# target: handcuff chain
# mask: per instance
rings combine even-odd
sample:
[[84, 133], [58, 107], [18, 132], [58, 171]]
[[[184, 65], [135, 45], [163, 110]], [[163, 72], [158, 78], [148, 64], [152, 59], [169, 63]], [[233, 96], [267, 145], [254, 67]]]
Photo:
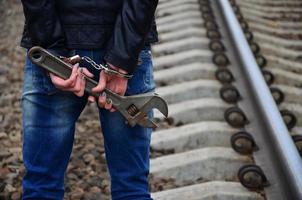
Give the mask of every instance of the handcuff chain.
[[80, 57], [82, 58], [80, 59], [84, 60], [93, 66], [95, 69], [100, 70], [106, 70], [104, 66], [103, 65], [99, 65], [93, 60], [87, 56]]
[[133, 75], [124, 74], [113, 69], [112, 69], [107, 65], [105, 66], [101, 64], [98, 64], [93, 60], [89, 57], [88, 56], [84, 56], [80, 58], [83, 60], [84, 60], [93, 66], [95, 69], [100, 70], [104, 70], [107, 74], [119, 76], [119, 77], [128, 79], [132, 78]]

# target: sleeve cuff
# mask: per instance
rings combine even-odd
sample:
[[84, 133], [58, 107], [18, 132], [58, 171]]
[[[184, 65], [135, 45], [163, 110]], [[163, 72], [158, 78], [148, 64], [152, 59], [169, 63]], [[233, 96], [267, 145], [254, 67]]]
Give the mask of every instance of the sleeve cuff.
[[111, 64], [128, 72], [129, 75], [133, 74], [137, 66], [137, 60], [139, 59], [133, 59], [129, 58], [129, 59], [122, 58], [119, 56], [111, 52], [109, 52], [105, 55], [104, 60], [107, 62]]

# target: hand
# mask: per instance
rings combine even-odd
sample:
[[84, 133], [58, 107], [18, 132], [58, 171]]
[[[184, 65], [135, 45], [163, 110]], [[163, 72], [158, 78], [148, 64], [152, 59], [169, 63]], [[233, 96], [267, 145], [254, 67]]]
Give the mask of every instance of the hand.
[[68, 91], [72, 92], [76, 95], [80, 97], [84, 95], [85, 86], [86, 82], [84, 77], [87, 76], [91, 78], [93, 77], [93, 74], [89, 72], [86, 68], [81, 68], [80, 69], [79, 64], [75, 64], [72, 69], [72, 72], [69, 78], [65, 80], [51, 73], [50, 72], [50, 77], [52, 82], [55, 86], [57, 88], [64, 91]]
[[[92, 89], [93, 92], [97, 92], [99, 93], [103, 91], [106, 88], [122, 96], [125, 94], [127, 87], [128, 79], [112, 75], [107, 74], [103, 71], [100, 72], [100, 77], [98, 85]], [[104, 92], [99, 98], [98, 101], [99, 105], [112, 112], [116, 111], [114, 110], [116, 109], [112, 108], [112, 102], [110, 103], [106, 102], [106, 97]], [[112, 68], [119, 71], [119, 72], [124, 73], [126, 74], [127, 72], [123, 70], [109, 64], [111, 68]], [[91, 101], [95, 101], [92, 98], [94, 97], [89, 97], [90, 102]]]

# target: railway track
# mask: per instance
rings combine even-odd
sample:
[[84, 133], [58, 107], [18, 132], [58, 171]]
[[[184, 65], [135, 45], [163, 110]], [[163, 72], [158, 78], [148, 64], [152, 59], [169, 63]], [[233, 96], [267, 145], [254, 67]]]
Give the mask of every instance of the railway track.
[[[290, 200], [300, 199], [299, 192], [301, 165], [288, 134], [292, 136], [301, 154], [302, 119], [301, 115], [302, 73], [301, 57], [302, 51], [301, 29], [302, 13], [302, 2], [298, 0], [243, 0], [229, 1], [236, 11], [242, 27], [246, 27], [245, 34], [251, 46], [239, 52], [243, 52], [251, 48], [256, 56], [259, 67], [254, 66], [254, 61], [239, 65], [240, 57], [231, 39], [231, 35], [223, 19], [227, 18], [219, 5], [223, 0], [160, 0], [157, 14], [160, 42], [153, 47], [155, 78], [158, 87], [157, 91], [168, 100], [170, 109], [170, 119], [164, 120], [156, 113], [160, 127], [152, 134], [151, 165], [151, 174], [150, 181], [154, 199], [159, 200], [194, 200], [198, 199], [243, 200], [249, 199]], [[3, 90], [1, 97], [0, 122], [0, 199], [20, 199], [21, 191], [21, 179], [23, 174], [21, 150], [21, 113], [19, 101], [25, 53], [17, 47], [22, 30], [23, 20], [22, 8], [18, 2], [10, 1], [3, 4], [5, 13], [2, 25], [1, 56], [0, 85]], [[110, 199], [110, 183], [106, 168], [103, 141], [99, 128], [98, 113], [94, 105], [89, 105], [81, 116], [76, 131], [74, 149], [66, 175], [66, 187], [65, 199]], [[246, 86], [245, 80], [251, 80], [241, 69], [246, 69], [246, 65], [251, 69], [261, 69], [267, 83], [277, 102], [289, 131], [285, 129], [281, 118], [272, 113], [276, 120], [268, 127], [266, 112], [257, 105], [255, 91]], [[228, 108], [237, 107], [242, 110], [231, 117], [235, 120], [235, 128], [226, 119], [225, 114]], [[213, 31], [213, 23], [204, 23], [214, 15], [219, 34]], [[264, 100], [270, 99], [260, 86], [257, 93]], [[220, 55], [215, 59], [218, 64], [213, 62], [214, 55], [220, 52], [227, 56], [229, 63], [224, 65], [225, 57]], [[238, 173], [241, 168], [245, 173], [252, 169], [240, 179]], [[228, 82], [237, 89], [240, 95], [238, 100], [235, 89], [229, 86]], [[282, 141], [276, 140], [274, 133], [278, 133]], [[241, 111], [245, 114], [247, 121], [242, 120]], [[229, 72], [235, 77], [231, 83]], [[223, 52], [220, 41], [225, 46]], [[245, 121], [244, 126], [238, 126]], [[242, 181], [249, 188], [242, 185]], [[220, 97], [224, 96], [227, 102]]]
[[301, 169], [301, 160], [298, 151], [301, 155], [302, 116], [302, 80], [301, 76], [302, 34], [301, 12], [302, 2], [295, 0], [264, 0], [217, 0], [213, 1], [203, 0], [160, 0], [157, 11], [157, 20], [160, 42], [153, 47], [155, 78], [158, 87], [157, 92], [169, 102], [170, 118], [164, 121], [157, 112], [155, 114], [161, 126], [153, 133], [151, 147], [151, 178], [153, 198], [161, 200], [190, 199], [241, 199], [267, 199], [280, 200], [302, 199], [302, 181], [296, 173]]

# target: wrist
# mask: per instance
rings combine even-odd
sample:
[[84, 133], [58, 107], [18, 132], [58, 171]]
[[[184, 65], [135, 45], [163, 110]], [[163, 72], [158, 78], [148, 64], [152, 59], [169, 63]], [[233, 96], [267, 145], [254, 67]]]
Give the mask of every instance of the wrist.
[[105, 63], [107, 64], [105, 65], [107, 68], [108, 69], [107, 72], [109, 74], [118, 76], [122, 78], [128, 79], [132, 78], [133, 75], [130, 74], [125, 70], [115, 66], [109, 63]]
[[126, 70], [120, 68], [113, 65], [109, 63], [106, 63], [110, 66], [109, 67], [121, 73], [126, 75], [129, 74]]

